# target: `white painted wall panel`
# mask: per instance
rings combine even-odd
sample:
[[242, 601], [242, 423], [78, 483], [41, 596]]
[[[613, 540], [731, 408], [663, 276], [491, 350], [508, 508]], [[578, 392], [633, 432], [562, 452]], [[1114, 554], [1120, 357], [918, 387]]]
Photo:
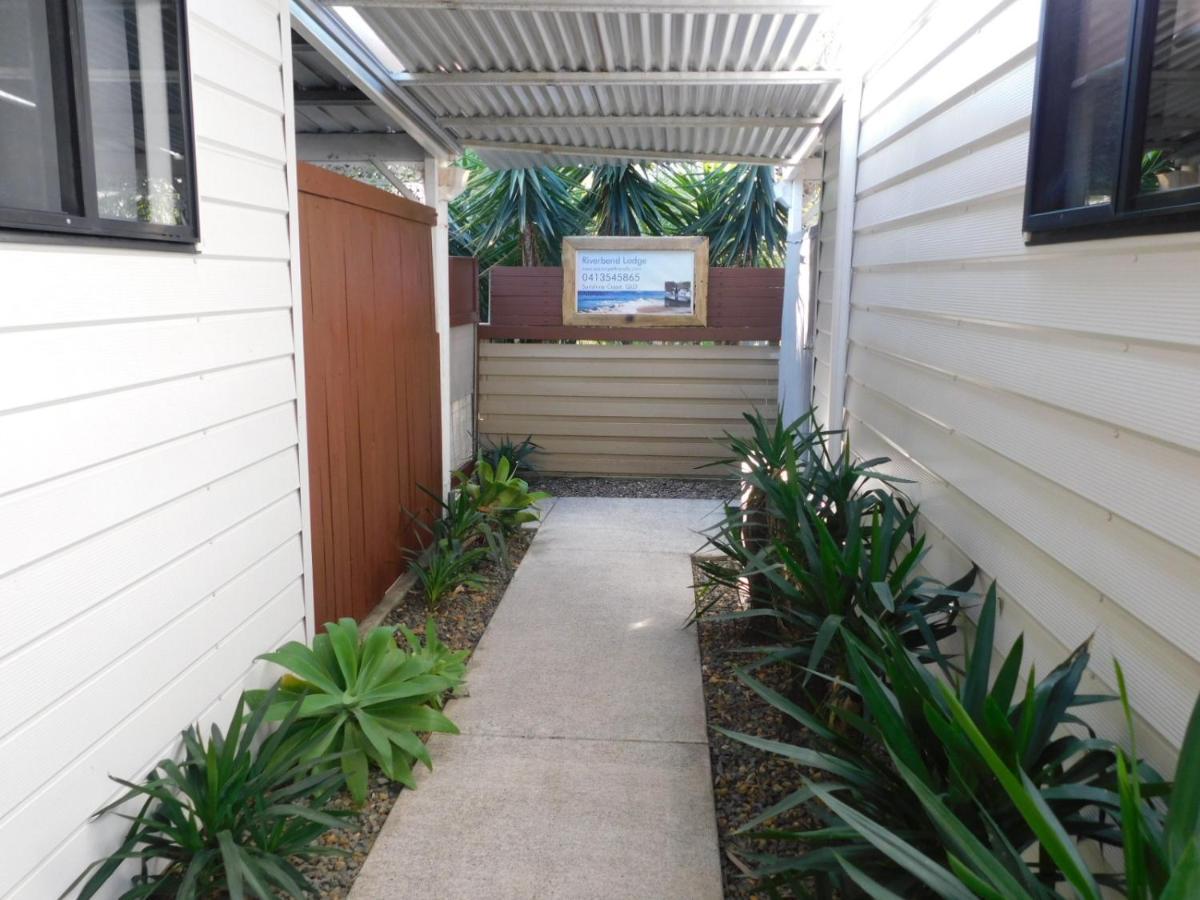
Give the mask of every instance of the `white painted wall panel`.
[[108, 775], [141, 779], [156, 759], [176, 749], [178, 732], [192, 721], [225, 720], [244, 683], [262, 683], [266, 673], [253, 657], [305, 632], [304, 529], [300, 460], [303, 440], [297, 393], [290, 230], [285, 55], [291, 48], [284, 0], [193, 0], [189, 2], [201, 239], [198, 252], [26, 242], [0, 244], [5, 285], [0, 324], [0, 612], [7, 624], [0, 636], [0, 770], [21, 777], [0, 779], [0, 897], [56, 897], [91, 860], [113, 849], [126, 822], [89, 819], [93, 812], [120, 792]]
[[[1094, 689], [1112, 690], [1114, 656], [1126, 669], [1143, 732], [1139, 745], [1159, 766], [1170, 767], [1200, 682], [1200, 612], [1195, 603], [1200, 571], [1200, 323], [1200, 237], [1193, 233], [1026, 248], [1020, 231], [1039, 1], [966, 4], [941, 0], [908, 46], [874, 68], [866, 83], [858, 180], [847, 399], [853, 446], [863, 453], [891, 455], [895, 474], [911, 478], [933, 543], [929, 566], [938, 575], [953, 576], [969, 558], [998, 580], [1005, 602], [997, 643], [1006, 648], [1021, 630], [1042, 673], [1092, 633]], [[1122, 734], [1116, 707], [1090, 709], [1104, 734]], [[826, 397], [819, 366], [814, 402]], [[834, 352], [818, 343], [818, 358]]]
[[134, 254], [90, 247], [73, 251], [73, 266], [58, 268], [53, 279], [44, 278], [46, 270], [62, 260], [61, 250], [23, 245], [4, 247], [5, 280], [11, 284], [38, 284], [37, 292], [7, 292], [3, 310], [4, 329], [40, 326], [171, 318], [217, 312], [241, 312], [276, 308], [290, 310], [289, 268], [286, 262], [230, 260], [196, 256], [183, 259], [175, 254], [155, 253]]
[[[1014, 0], [989, 19], [980, 19], [980, 24], [969, 37], [927, 69], [897, 97], [863, 120], [860, 141], [860, 157], [878, 149], [881, 144], [935, 114], [939, 109], [969, 94], [978, 83], [995, 76], [998, 71], [1014, 64], [1030, 52], [1037, 40], [1040, 0]], [[984, 5], [976, 3], [975, 8], [979, 11]]]
[[[474, 415], [475, 405], [476, 325], [468, 324], [450, 328], [450, 384], [452, 464], [457, 466], [470, 460], [474, 454], [474, 436], [475, 428]], [[528, 361], [513, 360], [512, 365], [518, 369]], [[527, 374], [537, 374], [531, 370]]]
[[[936, 576], [947, 580], [961, 575], [973, 560], [985, 571], [985, 582], [996, 579], [1003, 606], [997, 629], [997, 645], [1007, 651], [1018, 633], [1025, 632], [1026, 664], [1035, 663], [1038, 672], [1046, 673], [1095, 633], [1096, 662], [1083, 687], [1088, 693], [1111, 693], [1115, 685], [1104, 642], [1109, 640], [1144, 700], [1138, 707], [1144, 717], [1158, 721], [1171, 721], [1182, 706], [1191, 702], [1197, 676], [1196, 661], [1162, 642], [1142, 624], [1133, 619], [1019, 533], [1001, 523], [949, 483], [914, 462], [904, 450], [884, 438], [851, 411], [852, 444], [858, 454], [892, 457], [889, 472], [910, 480], [905, 493], [921, 503], [923, 527], [932, 544], [924, 566]], [[1168, 768], [1181, 737], [1170, 740], [1148, 725], [1138, 745], [1158, 767]], [[1116, 707], [1096, 707], [1091, 710], [1095, 726], [1112, 738], [1124, 734], [1124, 721]], [[852, 385], [850, 401], [854, 404], [857, 395]], [[1129, 660], [1138, 668], [1136, 674], [1129, 669]]]
[[292, 348], [290, 311], [280, 310], [239, 315], [178, 318], [39, 330], [0, 331], [0, 410], [10, 410], [103, 392], [290, 355]]

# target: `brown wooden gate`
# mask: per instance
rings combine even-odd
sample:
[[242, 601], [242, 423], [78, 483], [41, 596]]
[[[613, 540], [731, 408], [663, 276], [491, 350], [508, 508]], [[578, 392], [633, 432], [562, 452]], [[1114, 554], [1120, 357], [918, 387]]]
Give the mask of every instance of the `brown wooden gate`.
[[432, 209], [312, 166], [299, 166], [301, 252], [314, 582], [317, 624], [348, 615], [360, 619], [375, 606], [405, 567], [404, 550], [417, 546], [419, 533], [410, 515], [429, 515], [435, 504], [418, 486], [440, 491], [440, 414], [438, 349], [433, 294], [432, 229], [437, 213]]

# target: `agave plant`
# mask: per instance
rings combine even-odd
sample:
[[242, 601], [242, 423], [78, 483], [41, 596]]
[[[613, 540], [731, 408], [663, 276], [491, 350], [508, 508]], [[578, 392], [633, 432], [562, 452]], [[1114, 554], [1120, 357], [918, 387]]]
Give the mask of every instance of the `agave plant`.
[[539, 516], [535, 504], [550, 496], [545, 492], [531, 491], [527, 482], [517, 476], [511, 462], [505, 457], [499, 458], [494, 466], [482, 454], [477, 461], [473, 480], [463, 485], [463, 491], [469, 495], [481, 511], [493, 519], [504, 533], [511, 533], [525, 523], [537, 521]]
[[[398, 627], [407, 644], [409, 653], [430, 661], [430, 673], [447, 678], [456, 688], [462, 684], [465, 678], [466, 661], [470, 654], [468, 650], [456, 651], [442, 642], [438, 635], [435, 620], [431, 616], [425, 621], [424, 642], [415, 632], [403, 625]], [[444, 704], [440, 695], [432, 701], [439, 709]]]
[[123, 815], [132, 822], [121, 845], [113, 854], [92, 864], [63, 895], [69, 894], [86, 878], [77, 897], [86, 899], [96, 896], [123, 864], [136, 859], [141, 868], [121, 898], [176, 897], [186, 900], [219, 896], [240, 900], [246, 896], [305, 898], [315, 890], [293, 863], [297, 859], [342, 852], [317, 843], [328, 830], [344, 827], [347, 813], [327, 810], [327, 803], [343, 784], [342, 772], [321, 766], [324, 761], [311, 755], [302, 762], [287, 734], [299, 710], [291, 703], [281, 728], [263, 738], [264, 716], [278, 699], [274, 691], [265, 694], [265, 702], [248, 715], [241, 699], [224, 734], [215, 724], [206, 744], [195, 726], [183, 732], [183, 758], [163, 758], [143, 784], [114, 779], [129, 791], [96, 815], [111, 813], [132, 802], [142, 801], [136, 815]]
[[[861, 699], [862, 713], [842, 716], [841, 728], [832, 727], [751, 678], [747, 682], [777, 708], [809, 729], [829, 749], [820, 751], [733, 733], [728, 736], [826, 772], [829, 780], [805, 785], [742, 829], [755, 835], [760, 824], [803, 802], [817, 799], [826, 811], [826, 828], [786, 834], [805, 848], [793, 855], [749, 855], [776, 884], [797, 884], [809, 879], [844, 890], [853, 882], [875, 896], [917, 896], [922, 884], [943, 896], [972, 896], [955, 875], [961, 865], [973, 871], [997, 854], [1018, 858], [1034, 845], [1046, 848], [1047, 832], [1026, 820], [1026, 799], [1016, 800], [981, 746], [993, 747], [1011, 779], [1024, 783], [1059, 824], [1060, 837], [1119, 845], [1116, 747], [1106, 739], [1063, 733], [1062, 726], [1080, 724], [1073, 709], [1107, 699], [1077, 693], [1089, 657], [1086, 643], [1039, 682], [1031, 671], [1024, 693], [1016, 691], [1022, 663], [1021, 639], [991, 674], [997, 599], [993, 584], [982, 607], [965, 674], [943, 666], [940, 679], [897, 636], [880, 627], [879, 651], [844, 633], [854, 693]], [[978, 877], [995, 880], [995, 897], [1043, 896], [1042, 887], [1075, 875], [1076, 862], [1049, 854], [1017, 872], [998, 862]], [[980, 858], [981, 848], [991, 848], [992, 856]], [[938, 873], [932, 882], [923, 878], [925, 873]]]
[[288, 739], [304, 761], [317, 761], [336, 751], [350, 792], [357, 804], [366, 799], [369, 763], [374, 762], [390, 778], [413, 788], [412, 765], [415, 759], [432, 769], [432, 762], [426, 746], [417, 735], [421, 732], [458, 733], [455, 725], [434, 707], [443, 693], [456, 685], [448, 676], [432, 672], [434, 661], [427, 656], [406, 653], [397, 646], [392, 630], [381, 625], [360, 639], [356, 621], [346, 618], [325, 625], [325, 632], [315, 637], [312, 648], [295, 641], [259, 658], [281, 665], [295, 676], [282, 679], [276, 693], [247, 692], [247, 701], [257, 708], [265, 708], [267, 720], [289, 720]]

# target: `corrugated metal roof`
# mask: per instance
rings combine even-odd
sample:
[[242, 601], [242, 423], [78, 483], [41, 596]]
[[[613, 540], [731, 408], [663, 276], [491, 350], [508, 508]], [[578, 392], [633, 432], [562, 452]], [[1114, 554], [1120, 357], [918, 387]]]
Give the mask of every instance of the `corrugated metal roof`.
[[[663, 158], [723, 158], [777, 163], [795, 158], [818, 119], [829, 111], [837, 90], [832, 29], [825, 16], [809, 12], [773, 12], [769, 9], [812, 9], [814, 5], [766, 5], [767, 11], [711, 11], [712, 3], [674, 4], [678, 11], [638, 12], [597, 1], [594, 11], [578, 11], [578, 4], [558, 2], [533, 10], [528, 3], [467, 3], [449, 10], [434, 0], [349, 0], [357, 12], [404, 67], [395, 82], [463, 145], [475, 146], [489, 166], [499, 169], [532, 165]], [[357, 106], [308, 104], [297, 110], [302, 130], [353, 131], [373, 127], [370, 110]], [[338, 84], [330, 72], [297, 65], [297, 86], [324, 91]]]

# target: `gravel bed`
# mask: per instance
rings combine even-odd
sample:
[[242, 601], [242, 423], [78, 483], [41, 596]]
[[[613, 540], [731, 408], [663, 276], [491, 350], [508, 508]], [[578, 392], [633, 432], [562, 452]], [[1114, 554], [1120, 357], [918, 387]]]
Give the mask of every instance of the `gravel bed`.
[[738, 491], [738, 484], [731, 479], [719, 478], [612, 478], [590, 477], [562, 477], [533, 475], [528, 480], [533, 489], [545, 491], [556, 497], [608, 497], [631, 498], [704, 499], [731, 499]]
[[[328, 832], [320, 842], [349, 852], [348, 856], [329, 856], [306, 861], [293, 860], [316, 888], [320, 897], [329, 900], [344, 900], [377, 836], [403, 787], [376, 771], [372, 771], [367, 801], [345, 828]], [[440, 639], [455, 650], [474, 649], [502, 598], [515, 569], [525, 554], [534, 536], [532, 530], [523, 530], [509, 541], [510, 568], [506, 569], [488, 560], [480, 569], [488, 580], [488, 586], [480, 591], [463, 591], [446, 599], [433, 614]], [[394, 626], [402, 624], [423, 635], [429, 611], [419, 588], [414, 588], [384, 620], [385, 625]], [[349, 795], [344, 793], [330, 805], [343, 809], [354, 809]], [[453, 700], [446, 711], [453, 720]]]
[[[710, 729], [709, 744], [725, 896], [729, 900], [764, 900], [769, 896], [735, 859], [745, 852], [770, 852], [784, 849], [784, 845], [734, 836], [735, 831], [755, 816], [799, 787], [804, 777], [818, 774], [782, 757], [750, 747]], [[743, 622], [701, 622], [698, 627], [706, 711], [708, 725], [799, 745], [815, 744], [805, 730], [765, 702], [739, 680], [735, 670], [749, 661], [746, 655], [737, 651], [756, 643]], [[811, 809], [802, 806], [773, 821], [771, 826], [804, 829], [820, 826]], [[739, 604], [734, 591], [715, 585], [704, 600], [715, 599], [712, 614], [737, 610]], [[777, 690], [783, 688], [780, 667], [757, 670], [755, 677]], [[695, 583], [700, 586], [706, 578], [698, 566], [694, 566]]]

